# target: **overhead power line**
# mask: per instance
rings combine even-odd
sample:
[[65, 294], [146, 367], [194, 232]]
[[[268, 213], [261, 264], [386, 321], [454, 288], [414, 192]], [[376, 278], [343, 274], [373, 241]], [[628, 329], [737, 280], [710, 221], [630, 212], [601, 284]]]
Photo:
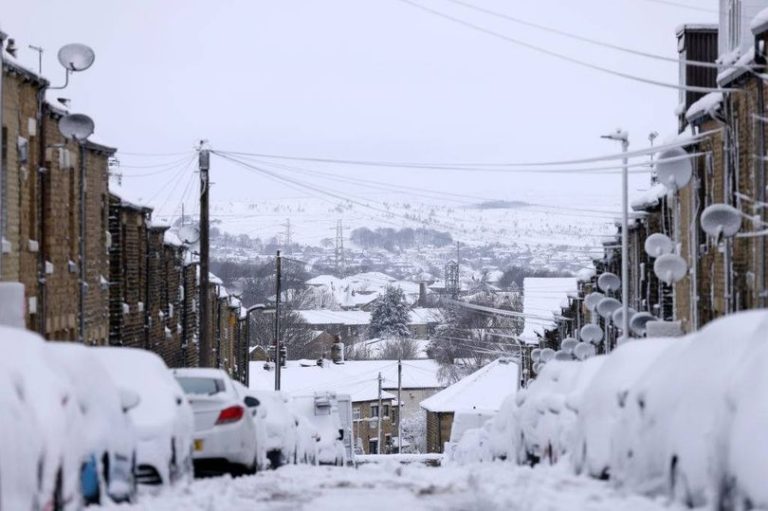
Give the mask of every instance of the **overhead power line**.
[[474, 30], [545, 55], [593, 70], [629, 80], [665, 88], [705, 93], [714, 92], [737, 92], [739, 89], [689, 86], [659, 81], [638, 76], [605, 67], [559, 53], [540, 46], [534, 45], [489, 29], [471, 22], [431, 8], [411, 0], [396, 0], [413, 7]]
[[669, 57], [648, 52], [642, 51], [587, 37], [576, 34], [555, 28], [542, 25], [496, 11], [482, 7], [460, 0], [444, 0], [464, 7], [525, 26], [546, 32], [551, 33], [589, 44], [614, 50], [641, 57], [662, 61], [690, 66], [720, 69], [730, 67], [712, 62], [695, 61], [691, 60]]

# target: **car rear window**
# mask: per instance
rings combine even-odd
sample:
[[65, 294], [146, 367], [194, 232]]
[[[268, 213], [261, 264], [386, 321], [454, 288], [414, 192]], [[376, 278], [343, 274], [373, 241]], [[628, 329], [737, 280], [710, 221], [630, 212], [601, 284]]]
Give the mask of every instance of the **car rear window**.
[[176, 377], [177, 380], [186, 394], [207, 395], [213, 395], [225, 391], [224, 379], [220, 379], [200, 377]]

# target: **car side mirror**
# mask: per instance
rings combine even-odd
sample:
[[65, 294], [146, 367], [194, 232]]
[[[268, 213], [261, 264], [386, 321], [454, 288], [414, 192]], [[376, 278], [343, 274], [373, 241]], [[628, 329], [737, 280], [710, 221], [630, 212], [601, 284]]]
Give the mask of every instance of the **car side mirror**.
[[260, 401], [256, 398], [252, 396], [246, 396], [244, 399], [244, 403], [246, 407], [250, 408], [254, 408], [259, 406], [260, 405]]
[[176, 403], [179, 407], [183, 402], [183, 401], [182, 397], [178, 396], [176, 396]]
[[141, 399], [138, 393], [131, 390], [125, 389], [120, 389], [119, 395], [121, 407], [123, 412], [127, 412], [139, 405]]

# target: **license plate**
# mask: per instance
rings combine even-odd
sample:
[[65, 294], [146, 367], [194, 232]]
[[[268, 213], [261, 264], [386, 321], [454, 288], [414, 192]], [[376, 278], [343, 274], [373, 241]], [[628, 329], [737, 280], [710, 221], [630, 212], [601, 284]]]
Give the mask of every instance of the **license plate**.
[[203, 440], [201, 439], [195, 439], [194, 442], [194, 450], [197, 451], [202, 451], [203, 449]]

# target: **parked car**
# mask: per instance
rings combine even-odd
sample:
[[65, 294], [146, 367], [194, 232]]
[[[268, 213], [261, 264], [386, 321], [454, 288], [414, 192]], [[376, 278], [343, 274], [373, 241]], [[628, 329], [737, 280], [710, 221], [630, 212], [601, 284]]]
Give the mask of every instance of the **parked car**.
[[[716, 485], [719, 491], [717, 503], [724, 507], [729, 504], [735, 509], [768, 508], [768, 486], [765, 481], [768, 470], [768, 370], [768, 343], [765, 336], [768, 331], [768, 314], [763, 313], [763, 318], [753, 317], [762, 325], [755, 330], [748, 341], [751, 346], [748, 355], [749, 360], [744, 360], [736, 372], [736, 378], [727, 396], [729, 411], [733, 411], [732, 420], [727, 430], [725, 443], [728, 447], [728, 454], [722, 479]], [[746, 317], [741, 320], [747, 322]]]
[[290, 399], [287, 394], [279, 391], [271, 391], [250, 389], [251, 391], [265, 409], [266, 415], [265, 419], [266, 439], [266, 455], [270, 463], [270, 468], [275, 469], [285, 464], [296, 462], [297, 454], [297, 434], [298, 424], [293, 412], [289, 407]]
[[647, 368], [654, 364], [673, 343], [675, 339], [637, 339], [620, 344], [606, 359], [585, 390], [578, 408], [578, 415], [570, 458], [577, 473], [585, 473], [597, 478], [606, 479], [611, 476], [611, 441], [615, 426], [619, 420], [620, 412], [625, 405], [630, 389]]
[[133, 348], [100, 347], [92, 349], [119, 387], [131, 390], [139, 395], [140, 400], [137, 406], [128, 412], [135, 426], [138, 438], [136, 461], [136, 477], [138, 483], [148, 485], [167, 485], [190, 480], [193, 474], [192, 456], [194, 424], [193, 412], [183, 391], [159, 356], [147, 351]]
[[457, 464], [462, 465], [471, 463], [488, 462], [493, 460], [493, 453], [491, 449], [489, 433], [492, 426], [491, 421], [486, 421], [482, 426], [466, 429], [463, 433], [458, 441], [452, 443], [450, 454], [444, 457], [444, 460], [450, 464]]
[[[268, 466], [269, 462], [266, 455], [267, 435], [266, 430], [266, 423], [267, 409], [251, 390], [238, 381], [232, 381], [239, 395], [244, 396], [243, 401], [248, 409], [249, 414], [254, 424], [254, 428], [256, 440], [257, 460], [256, 470], [259, 471], [264, 469]], [[252, 397], [255, 402], [247, 398]], [[248, 399], [248, 405], [244, 402]]]
[[185, 393], [194, 413], [194, 460], [196, 473], [228, 471], [235, 474], [244, 473], [255, 473], [258, 467], [256, 428], [253, 420], [249, 417], [251, 413], [250, 409], [258, 407], [259, 403], [258, 398], [241, 394], [235, 387], [232, 380], [225, 371], [219, 369], [201, 368], [182, 368], [172, 370], [174, 376]]
[[[682, 340], [673, 340], [680, 348], [665, 354], [662, 360], [644, 374], [633, 391], [639, 412], [638, 450], [639, 463], [630, 465], [631, 472], [628, 477], [633, 487], [647, 493], [666, 495], [679, 502], [695, 507], [712, 505], [729, 493], [728, 488], [734, 488], [738, 476], [728, 471], [729, 446], [733, 457], [748, 451], [746, 461], [753, 459], [764, 433], [750, 429], [761, 421], [750, 401], [759, 399], [759, 382], [751, 365], [766, 342], [768, 327], [768, 313], [763, 310], [737, 313], [714, 321]], [[753, 436], [730, 438], [736, 442], [729, 445], [729, 423], [732, 418], [734, 429], [746, 433], [753, 430]], [[742, 478], [753, 467], [740, 472]]]
[[345, 431], [341, 424], [335, 392], [317, 392], [312, 395], [304, 396], [293, 396], [292, 408], [297, 414], [302, 415], [310, 420], [317, 432], [317, 461], [321, 464], [342, 466], [346, 464], [346, 449], [344, 443], [344, 435]]
[[[42, 482], [39, 478], [38, 470], [45, 462], [42, 430], [34, 410], [33, 397], [27, 388], [28, 384], [25, 369], [17, 358], [6, 352], [8, 356], [0, 357], [0, 436], [0, 510], [32, 511], [41, 508], [43, 503], [50, 506], [53, 502], [41, 502], [39, 491]], [[0, 326], [0, 344], [4, 349], [10, 346], [1, 339], [7, 339], [13, 342], [35, 342], [32, 334], [11, 328]]]
[[[35, 433], [42, 441], [42, 453], [33, 460], [39, 473], [37, 502], [40, 508], [58, 510], [79, 508], [82, 503], [80, 484], [80, 473], [85, 460], [82, 439], [83, 417], [76, 398], [75, 390], [62, 371], [51, 359], [45, 348], [45, 342], [39, 335], [20, 329], [0, 327], [0, 349], [3, 355], [0, 368], [11, 375], [13, 388], [22, 403], [26, 403], [38, 427], [31, 429], [30, 434]], [[19, 460], [20, 477], [24, 478], [23, 472], [31, 460], [24, 458]], [[31, 439], [30, 446], [35, 449], [35, 440]], [[10, 487], [0, 488], [2, 492], [9, 491]]]
[[45, 345], [46, 350], [52, 359], [52, 363], [62, 369], [74, 389], [77, 402], [84, 416], [84, 422], [79, 435], [83, 437], [86, 461], [81, 473], [81, 486], [84, 502], [89, 504], [102, 502], [102, 497], [107, 497], [115, 502], [128, 502], [134, 499], [136, 492], [134, 473], [136, 456], [136, 433], [132, 422], [127, 414], [130, 409], [138, 405], [140, 398], [136, 393], [126, 389], [119, 389], [114, 383], [111, 376], [91, 350], [80, 344], [61, 342], [52, 342]]
[[[505, 460], [509, 459], [514, 460], [517, 452], [516, 439], [518, 415], [518, 407], [516, 402], [517, 394], [510, 394], [503, 401], [498, 412], [489, 422], [488, 439], [489, 445], [493, 459]], [[526, 389], [520, 389], [517, 393], [523, 393]]]

